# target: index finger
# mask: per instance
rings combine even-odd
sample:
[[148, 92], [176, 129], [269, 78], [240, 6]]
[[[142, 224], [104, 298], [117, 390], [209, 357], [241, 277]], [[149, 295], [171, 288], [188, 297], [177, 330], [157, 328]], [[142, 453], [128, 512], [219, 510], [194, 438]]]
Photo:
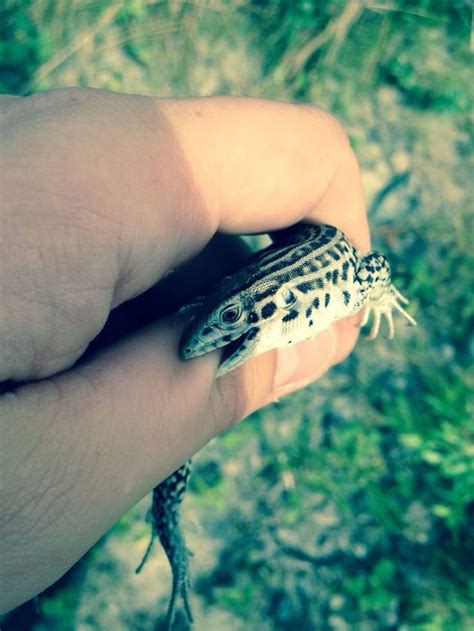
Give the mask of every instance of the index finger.
[[159, 106], [173, 127], [186, 157], [201, 198], [205, 201], [212, 223], [217, 229], [234, 233], [257, 232], [279, 229], [302, 220], [333, 224], [340, 228], [362, 252], [369, 248], [370, 240], [358, 164], [343, 129], [332, 115], [318, 107], [245, 98], [215, 97], [214, 98], [158, 101]]

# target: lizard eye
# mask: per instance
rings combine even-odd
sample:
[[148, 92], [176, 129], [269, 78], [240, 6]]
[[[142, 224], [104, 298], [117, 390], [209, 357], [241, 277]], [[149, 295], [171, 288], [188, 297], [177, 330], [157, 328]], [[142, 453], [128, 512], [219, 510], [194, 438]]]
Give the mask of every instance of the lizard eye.
[[223, 310], [220, 315], [220, 318], [223, 324], [233, 324], [237, 322], [240, 318], [242, 314], [242, 308], [238, 305], [231, 305]]

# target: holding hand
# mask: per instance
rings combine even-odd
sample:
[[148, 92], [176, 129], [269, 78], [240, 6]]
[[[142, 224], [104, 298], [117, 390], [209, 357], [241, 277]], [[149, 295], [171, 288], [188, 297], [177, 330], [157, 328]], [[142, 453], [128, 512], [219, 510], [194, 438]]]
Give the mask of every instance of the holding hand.
[[369, 236], [357, 163], [341, 128], [329, 114], [317, 108], [257, 100], [226, 98], [163, 100], [88, 90], [60, 90], [27, 98], [0, 97], [0, 380], [23, 383], [0, 397], [2, 498], [0, 591], [3, 595], [2, 610], [8, 610], [40, 592], [65, 572], [131, 506], [218, 433], [265, 404], [316, 379], [351, 350], [358, 334], [353, 317], [336, 323], [313, 340], [258, 356], [217, 381], [218, 352], [184, 363], [177, 352], [181, 330], [165, 318], [74, 365], [101, 330], [113, 309], [140, 295], [203, 248], [217, 230], [230, 234], [276, 230], [304, 219], [338, 226], [363, 253], [369, 249]]

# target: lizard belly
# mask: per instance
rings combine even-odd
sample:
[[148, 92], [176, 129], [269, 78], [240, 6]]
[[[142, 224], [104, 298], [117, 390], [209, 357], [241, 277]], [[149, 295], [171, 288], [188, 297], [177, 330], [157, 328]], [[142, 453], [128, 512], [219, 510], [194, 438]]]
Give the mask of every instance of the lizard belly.
[[331, 323], [348, 316], [358, 311], [361, 305], [361, 295], [355, 283], [347, 283], [347, 286], [341, 286], [317, 296], [311, 297], [307, 301], [297, 304], [291, 309], [287, 310], [271, 322], [266, 323], [264, 334], [259, 337], [254, 347], [255, 354], [282, 347], [312, 338], [318, 333], [327, 328]]

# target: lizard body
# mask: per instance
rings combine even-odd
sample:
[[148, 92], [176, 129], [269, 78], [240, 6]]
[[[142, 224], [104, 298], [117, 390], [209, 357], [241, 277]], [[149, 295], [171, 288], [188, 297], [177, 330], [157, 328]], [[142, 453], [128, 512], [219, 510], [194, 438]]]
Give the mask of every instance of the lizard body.
[[342, 232], [333, 226], [301, 224], [274, 234], [274, 244], [250, 257], [246, 266], [233, 275], [222, 280], [199, 305], [181, 341], [180, 352], [182, 358], [189, 359], [223, 347], [223, 358], [216, 376], [221, 376], [234, 369], [253, 356], [269, 350], [311, 338], [335, 321], [353, 314], [366, 306], [366, 321], [373, 312], [372, 338], [377, 336], [382, 316], [387, 319], [390, 338], [394, 335], [392, 309], [399, 310], [412, 325], [416, 323], [400, 304], [408, 302], [392, 284], [389, 263], [383, 254], [373, 252], [361, 257]]
[[[393, 310], [398, 311], [412, 326], [417, 323], [402, 307], [409, 302], [392, 284], [389, 263], [383, 254], [376, 252], [361, 256], [341, 231], [330, 225], [300, 224], [272, 234], [273, 244], [251, 256], [244, 267], [234, 274], [223, 279], [205, 297], [186, 309], [192, 316], [182, 336], [179, 351], [181, 358], [188, 360], [220, 348], [224, 349], [217, 376], [225, 375], [259, 353], [311, 338], [334, 322], [364, 309], [361, 327], [372, 317], [370, 339], [378, 335], [383, 316], [387, 322], [389, 339], [394, 336]], [[182, 599], [188, 620], [192, 621], [188, 597], [187, 551], [179, 524], [179, 507], [184, 495], [189, 474], [189, 463], [185, 463], [154, 489], [152, 508], [153, 535], [158, 536], [170, 561], [173, 575], [173, 589], [167, 616], [167, 628], [173, 627], [178, 597]]]

